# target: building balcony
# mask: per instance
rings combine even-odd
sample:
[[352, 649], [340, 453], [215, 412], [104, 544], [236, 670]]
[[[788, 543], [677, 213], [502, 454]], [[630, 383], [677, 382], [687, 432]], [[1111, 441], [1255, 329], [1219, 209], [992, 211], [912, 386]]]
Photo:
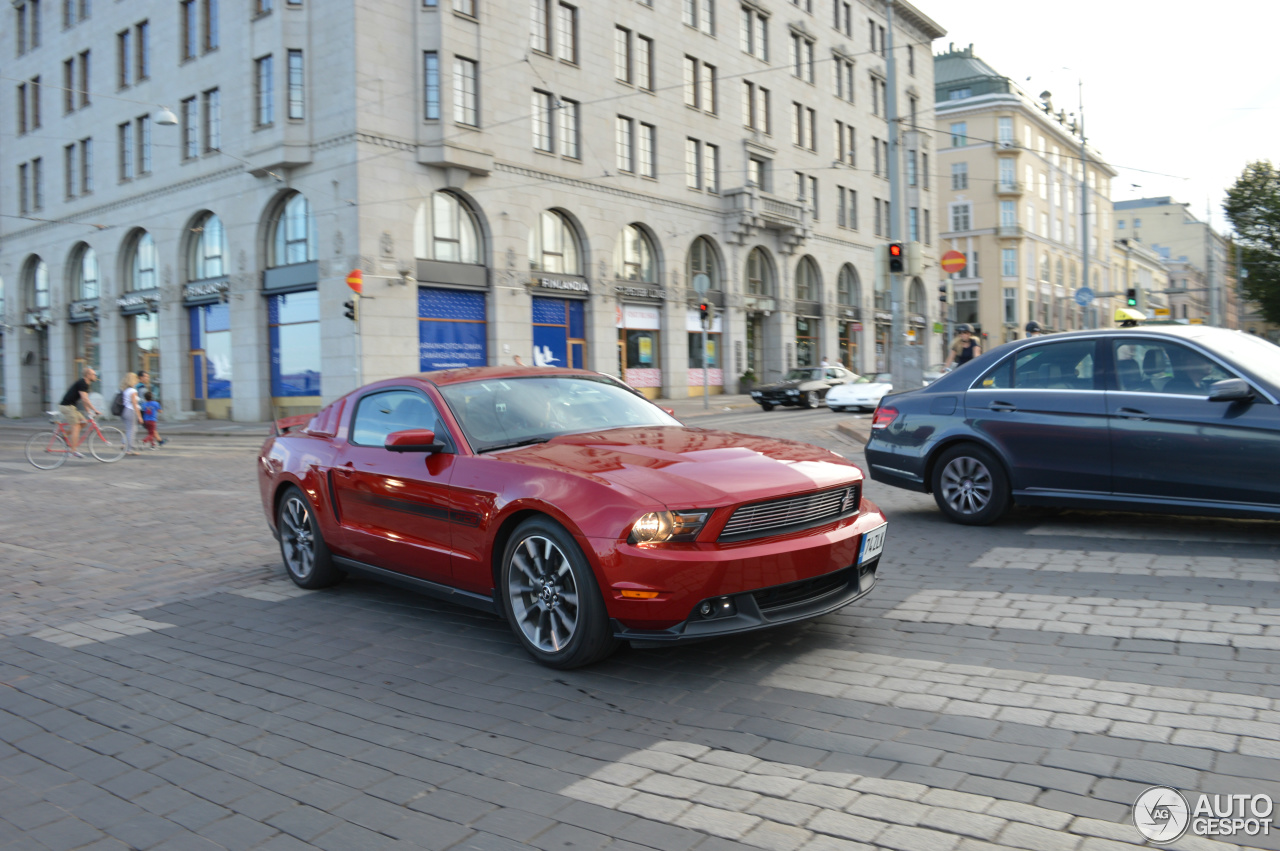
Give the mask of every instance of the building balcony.
[[1021, 195], [1023, 192], [1023, 185], [1016, 181], [1007, 182], [1003, 181], [998, 181], [995, 186], [995, 194], [1002, 196]]
[[757, 186], [744, 186], [725, 191], [723, 197], [730, 214], [731, 227], [738, 241], [746, 242], [753, 232], [763, 230], [777, 231], [785, 247], [793, 249], [804, 242], [811, 233], [811, 218], [810, 209], [806, 204], [792, 202], [762, 191]]
[[997, 228], [997, 236], [1003, 238], [1021, 238], [1024, 234], [1024, 229], [1019, 225], [1002, 225]]

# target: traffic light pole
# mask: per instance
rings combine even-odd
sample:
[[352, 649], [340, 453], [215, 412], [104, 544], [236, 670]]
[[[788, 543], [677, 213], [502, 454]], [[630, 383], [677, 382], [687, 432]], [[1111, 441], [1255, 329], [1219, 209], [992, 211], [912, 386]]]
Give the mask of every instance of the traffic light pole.
[[[889, 239], [892, 244], [900, 241], [900, 202], [899, 169], [900, 146], [899, 141], [901, 131], [897, 110], [895, 60], [894, 47], [894, 0], [888, 0], [886, 7], [887, 22], [884, 46], [886, 57], [886, 114], [889, 131], [888, 179], [890, 184], [889, 215]], [[902, 274], [890, 271], [891, 327], [888, 356], [888, 363], [895, 388], [905, 389], [906, 383], [901, 354], [898, 348], [904, 339], [906, 330]]]

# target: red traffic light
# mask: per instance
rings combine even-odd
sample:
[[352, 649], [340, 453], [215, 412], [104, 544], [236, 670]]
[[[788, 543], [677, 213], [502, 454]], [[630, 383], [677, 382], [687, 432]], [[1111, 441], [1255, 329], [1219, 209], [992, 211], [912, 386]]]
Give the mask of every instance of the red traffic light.
[[891, 243], [889, 246], [889, 255], [892, 257], [901, 257], [903, 248], [901, 244], [897, 243]]
[[887, 248], [888, 252], [888, 259], [889, 271], [892, 273], [900, 273], [904, 271], [904, 246], [900, 243], [890, 243]]

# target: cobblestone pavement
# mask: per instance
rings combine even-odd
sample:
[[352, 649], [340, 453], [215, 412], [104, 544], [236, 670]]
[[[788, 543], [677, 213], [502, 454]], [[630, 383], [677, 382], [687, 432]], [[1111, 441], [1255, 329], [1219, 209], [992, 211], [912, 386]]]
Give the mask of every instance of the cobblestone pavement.
[[[501, 620], [362, 580], [309, 594], [287, 582], [258, 504], [253, 468], [255, 439], [182, 434], [165, 449], [109, 465], [88, 459], [40, 473], [21, 460], [21, 429], [0, 431], [0, 849], [158, 849], [642, 849], [897, 849], [901, 851], [1106, 851], [1144, 846], [1130, 819], [1137, 794], [1157, 784], [1206, 795], [1280, 795], [1280, 529], [1271, 524], [1027, 510], [985, 530], [949, 525], [926, 496], [867, 486], [891, 518], [880, 582], [869, 599], [818, 621], [746, 638], [661, 650], [628, 650], [586, 670], [556, 673], [532, 663]], [[690, 423], [808, 439], [861, 460], [860, 447], [829, 412], [722, 410]], [[1280, 848], [1280, 836], [1184, 837], [1169, 848]]]

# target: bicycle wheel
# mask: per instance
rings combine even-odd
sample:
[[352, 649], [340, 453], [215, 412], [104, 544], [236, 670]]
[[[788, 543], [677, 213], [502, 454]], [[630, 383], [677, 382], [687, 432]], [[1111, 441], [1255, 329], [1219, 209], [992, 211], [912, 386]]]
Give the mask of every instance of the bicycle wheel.
[[27, 460], [36, 468], [44, 470], [56, 468], [64, 464], [70, 453], [69, 446], [61, 435], [53, 431], [44, 431], [33, 435], [26, 441], [25, 452]]
[[121, 429], [110, 426], [100, 426], [97, 432], [90, 433], [86, 441], [91, 453], [97, 460], [108, 463], [117, 461], [125, 455], [125, 436]]

